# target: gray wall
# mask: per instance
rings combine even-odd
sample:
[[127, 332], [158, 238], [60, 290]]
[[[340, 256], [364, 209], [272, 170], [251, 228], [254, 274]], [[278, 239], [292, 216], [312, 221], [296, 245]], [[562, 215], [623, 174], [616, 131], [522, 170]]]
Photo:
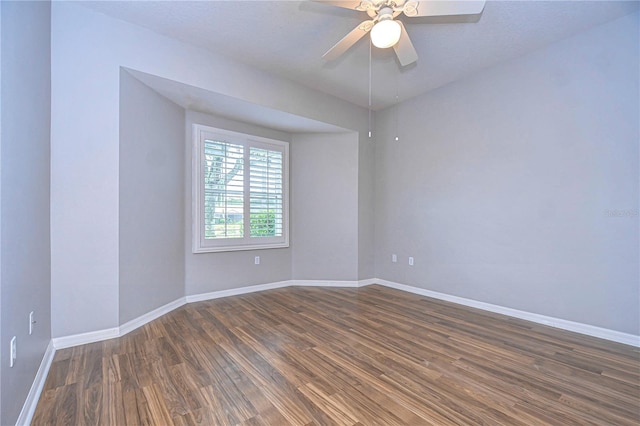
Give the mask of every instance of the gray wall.
[[[376, 213], [377, 277], [535, 313], [557, 317], [638, 335], [640, 331], [638, 243], [639, 68], [638, 13], [590, 30], [519, 59], [442, 88], [380, 114], [376, 152]], [[632, 217], [609, 217], [607, 211], [627, 211]], [[396, 113], [399, 120], [399, 142], [394, 141]], [[407, 266], [407, 256], [415, 256], [415, 267]], [[391, 263], [391, 253], [398, 253], [399, 263]]]
[[[191, 238], [191, 209], [192, 205], [191, 172], [192, 125], [196, 123], [233, 131], [290, 142], [292, 138], [289, 134], [198, 112], [187, 111], [183, 140], [185, 140], [185, 199], [184, 203], [186, 222], [184, 229], [185, 239], [184, 247], [186, 295], [194, 295], [246, 286], [283, 281], [291, 279], [291, 248], [193, 254]], [[254, 256], [260, 256], [260, 265], [254, 265]]]
[[292, 241], [292, 270], [294, 279], [321, 280], [358, 280], [358, 134], [354, 132], [339, 134], [298, 134], [293, 136], [291, 181], [292, 187], [292, 203], [291, 212], [293, 228]]
[[[2, 323], [1, 318], [2, 294], [3, 291], [1, 267], [2, 261], [2, 234], [1, 230], [2, 226], [2, 185], [1, 181], [2, 159], [2, 50], [2, 5], [0, 2], [0, 347], [3, 340], [3, 336], [1, 324]], [[1, 425], [2, 401], [2, 367], [4, 364], [4, 359], [0, 353], [0, 423]]]
[[[1, 12], [1, 131], [0, 178], [1, 192], [1, 255], [0, 259], [1, 301], [0, 335], [1, 407], [0, 424], [15, 424], [51, 337], [50, 312], [50, 227], [49, 222], [50, 142], [50, 4], [46, 2], [2, 2], [0, 4]], [[13, 368], [9, 368], [9, 342], [12, 336], [17, 336], [17, 361]], [[35, 312], [37, 323], [32, 335], [28, 335], [28, 315], [31, 310]]]
[[120, 89], [119, 212], [119, 313], [121, 325], [150, 311], [184, 296], [184, 258], [183, 254], [184, 238], [184, 110], [160, 95], [133, 77], [126, 70], [121, 70]]
[[366, 131], [359, 132], [358, 157], [358, 280], [364, 280], [369, 279], [375, 276], [375, 226], [374, 215], [375, 177], [375, 138], [370, 139]]

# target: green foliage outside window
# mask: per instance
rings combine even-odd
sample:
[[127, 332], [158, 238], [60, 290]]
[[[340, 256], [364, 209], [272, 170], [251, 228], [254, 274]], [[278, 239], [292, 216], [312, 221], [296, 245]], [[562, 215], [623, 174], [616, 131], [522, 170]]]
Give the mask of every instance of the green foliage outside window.
[[259, 237], [276, 236], [276, 230], [275, 213], [254, 213], [250, 215], [250, 235]]

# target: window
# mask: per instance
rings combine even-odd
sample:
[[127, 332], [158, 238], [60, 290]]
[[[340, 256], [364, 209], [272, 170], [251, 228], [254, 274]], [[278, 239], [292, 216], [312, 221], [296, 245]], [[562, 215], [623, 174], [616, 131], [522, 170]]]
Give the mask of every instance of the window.
[[194, 124], [193, 133], [193, 253], [288, 247], [288, 143]]

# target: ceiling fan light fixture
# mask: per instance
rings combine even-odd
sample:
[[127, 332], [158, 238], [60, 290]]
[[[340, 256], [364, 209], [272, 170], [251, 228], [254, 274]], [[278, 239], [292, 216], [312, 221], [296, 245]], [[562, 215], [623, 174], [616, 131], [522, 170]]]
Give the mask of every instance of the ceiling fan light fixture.
[[388, 48], [393, 46], [399, 41], [401, 34], [401, 27], [399, 23], [391, 19], [384, 19], [377, 22], [371, 30], [370, 34], [373, 45], [379, 48]]

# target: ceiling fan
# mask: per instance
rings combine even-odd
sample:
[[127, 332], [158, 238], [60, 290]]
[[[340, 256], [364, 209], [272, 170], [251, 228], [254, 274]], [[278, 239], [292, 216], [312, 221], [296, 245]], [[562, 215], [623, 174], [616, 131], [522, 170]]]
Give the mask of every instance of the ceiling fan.
[[418, 57], [402, 21], [393, 19], [403, 14], [407, 17], [446, 16], [457, 15], [478, 14], [482, 12], [486, 0], [422, 0], [418, 1], [414, 0], [312, 0], [318, 2], [358, 11], [366, 12], [371, 19], [363, 21], [323, 55], [324, 60], [335, 60], [345, 52], [366, 34], [370, 33], [373, 45], [380, 48], [386, 48], [393, 47], [401, 65], [405, 66], [417, 61]]

